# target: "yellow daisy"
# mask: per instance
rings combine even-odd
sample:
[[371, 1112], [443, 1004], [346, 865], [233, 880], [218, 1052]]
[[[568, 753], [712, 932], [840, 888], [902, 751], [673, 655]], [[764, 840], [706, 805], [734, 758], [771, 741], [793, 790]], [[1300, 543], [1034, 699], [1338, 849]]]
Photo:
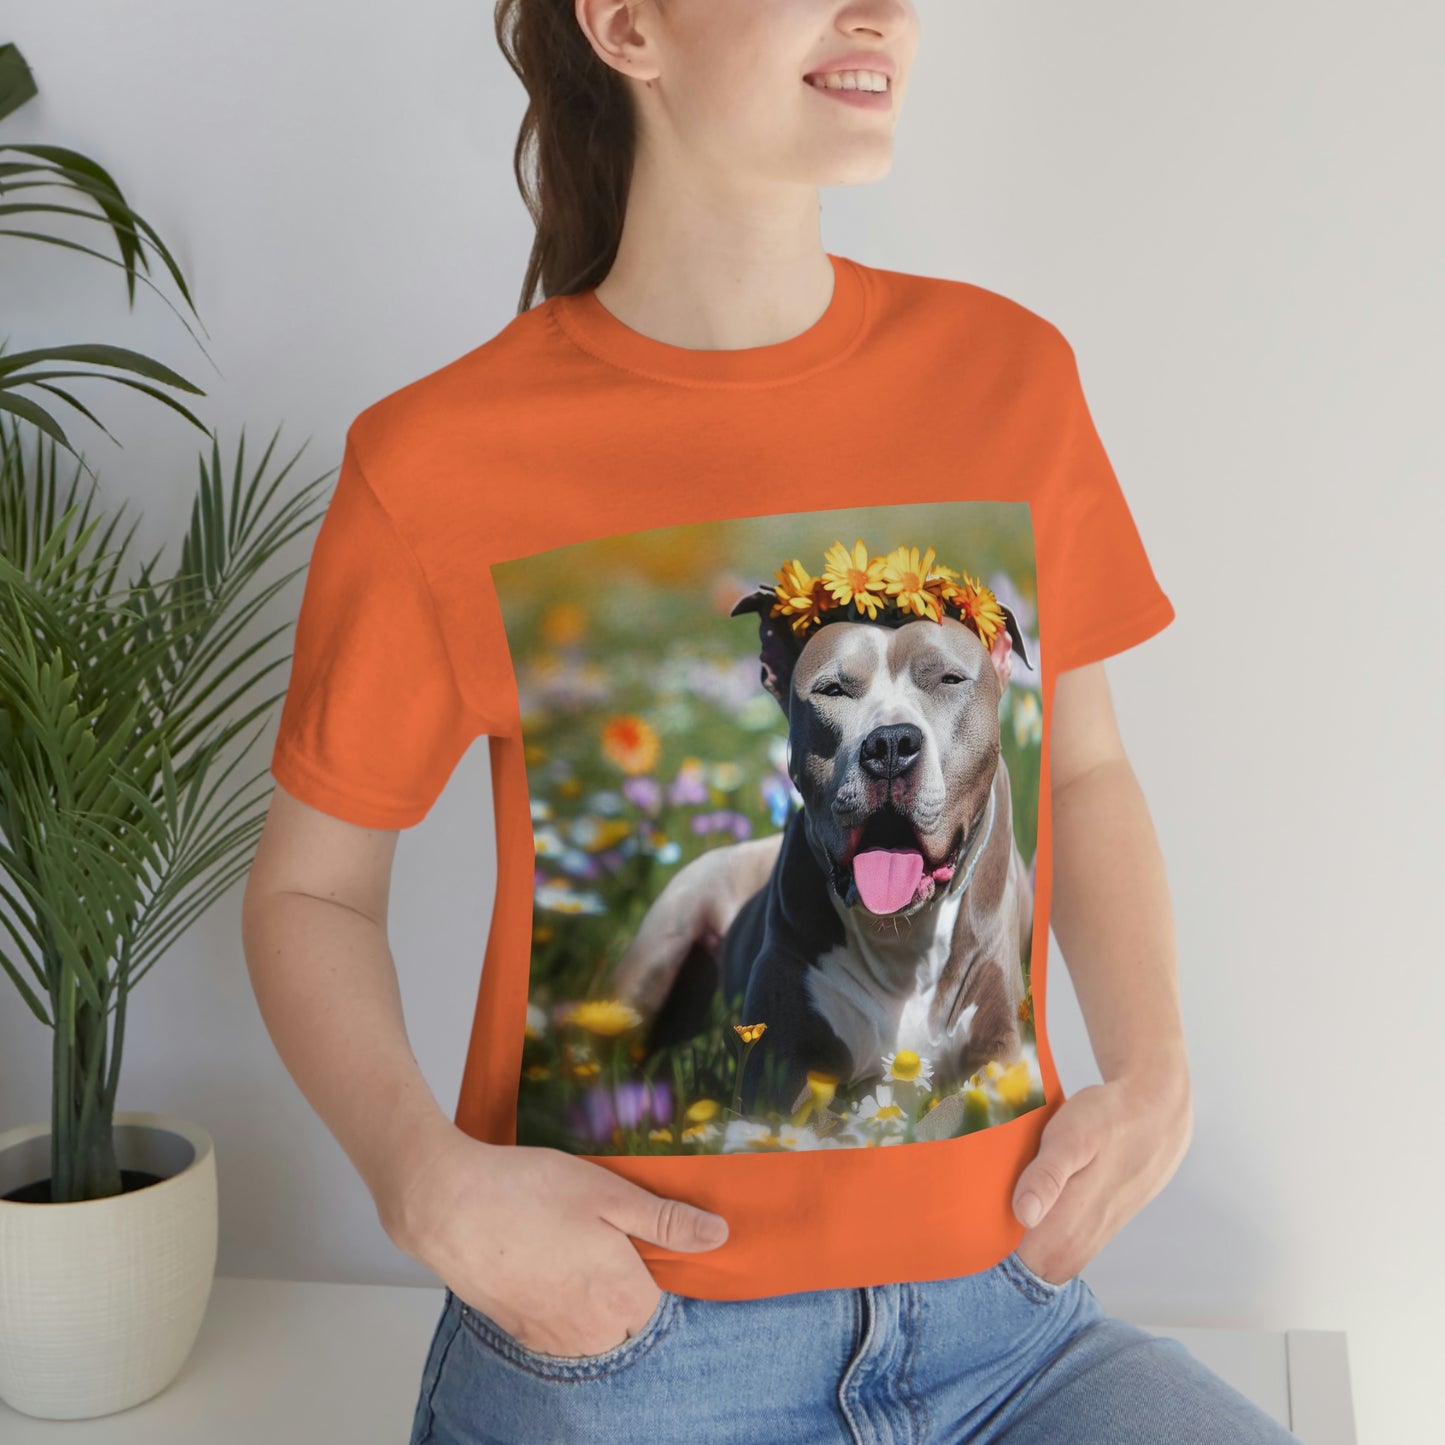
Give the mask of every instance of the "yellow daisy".
[[900, 1127], [908, 1122], [904, 1111], [894, 1100], [893, 1087], [887, 1083], [879, 1083], [873, 1092], [857, 1106], [856, 1113], [859, 1118], [887, 1128]]
[[608, 999], [580, 1000], [561, 1013], [562, 1021], [574, 1024], [596, 1034], [607, 1036], [615, 1036], [642, 1022], [642, 1016], [630, 1006], [617, 1000]]
[[919, 549], [900, 546], [886, 556], [884, 574], [887, 593], [895, 599], [900, 609], [934, 621], [941, 621], [941, 604], [925, 584], [936, 552], [930, 545], [920, 559]]
[[891, 1083], [902, 1083], [916, 1086], [924, 1092], [932, 1089], [932, 1064], [915, 1051], [907, 1049], [902, 1049], [881, 1056], [885, 1079]]
[[794, 632], [801, 633], [816, 620], [831, 603], [821, 585], [821, 579], [814, 578], [803, 566], [800, 560], [794, 559], [777, 570], [776, 600], [771, 616], [789, 615]]
[[864, 541], [858, 538], [851, 553], [838, 540], [825, 554], [825, 567], [822, 578], [825, 588], [841, 607], [853, 603], [871, 619], [886, 605], [884, 572], [885, 559], [881, 557], [870, 558]]
[[946, 606], [959, 592], [958, 583], [954, 580], [960, 575], [956, 570], [936, 562], [925, 579], [925, 588], [936, 600], [940, 616], [944, 615]]

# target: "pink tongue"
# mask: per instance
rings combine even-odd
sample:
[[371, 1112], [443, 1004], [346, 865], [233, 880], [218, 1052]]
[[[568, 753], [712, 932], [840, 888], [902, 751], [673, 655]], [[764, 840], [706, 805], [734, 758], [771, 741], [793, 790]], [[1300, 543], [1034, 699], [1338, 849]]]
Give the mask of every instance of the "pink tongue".
[[853, 858], [853, 875], [865, 907], [875, 913], [884, 914], [896, 911], [912, 899], [922, 876], [923, 858], [918, 850], [895, 850], [878, 848], [860, 852]]

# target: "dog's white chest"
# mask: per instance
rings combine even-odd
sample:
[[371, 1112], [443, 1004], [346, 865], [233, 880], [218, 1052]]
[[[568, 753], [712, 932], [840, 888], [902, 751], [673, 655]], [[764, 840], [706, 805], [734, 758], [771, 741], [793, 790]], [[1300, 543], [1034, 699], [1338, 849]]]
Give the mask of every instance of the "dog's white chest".
[[936, 1030], [929, 1021], [935, 990], [930, 989], [917, 992], [906, 1003], [898, 1021], [896, 1049], [912, 1049], [922, 1057], [936, 1060], [945, 1054], [953, 1056], [966, 1040], [972, 1020], [979, 1006], [975, 1003], [962, 1010], [951, 1029]]
[[934, 917], [931, 937], [925, 940], [906, 933], [884, 945], [853, 932], [846, 943], [829, 950], [807, 976], [808, 1000], [848, 1048], [856, 1066], [853, 1080], [878, 1072], [883, 1054], [909, 1048], [925, 1059], [936, 1061], [955, 1055], [966, 1040], [976, 1005], [963, 1010], [951, 1031], [934, 1031], [929, 1024], [930, 1008], [952, 949], [955, 923], [962, 896], [943, 898]]

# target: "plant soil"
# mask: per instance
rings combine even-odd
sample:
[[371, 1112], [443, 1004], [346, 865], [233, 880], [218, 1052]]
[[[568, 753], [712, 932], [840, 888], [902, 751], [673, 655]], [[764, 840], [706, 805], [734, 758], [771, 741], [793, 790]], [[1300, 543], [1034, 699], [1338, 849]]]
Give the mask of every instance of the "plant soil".
[[[51, 1178], [47, 1178], [23, 1185], [0, 1197], [4, 1202], [45, 1204], [53, 1202], [51, 1198]], [[134, 1192], [160, 1182], [166, 1177], [139, 1170], [121, 1169], [122, 1193]]]

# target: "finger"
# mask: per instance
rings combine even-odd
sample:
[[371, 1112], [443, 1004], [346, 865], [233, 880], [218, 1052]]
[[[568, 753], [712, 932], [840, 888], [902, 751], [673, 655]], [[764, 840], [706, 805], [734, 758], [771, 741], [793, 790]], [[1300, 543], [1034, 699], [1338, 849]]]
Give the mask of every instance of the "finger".
[[1063, 1118], [1062, 1111], [1044, 1127], [1038, 1152], [1021, 1173], [1015, 1185], [1012, 1204], [1015, 1215], [1025, 1226], [1030, 1228], [1039, 1223], [1055, 1205], [1070, 1178], [1091, 1163], [1098, 1153], [1092, 1135], [1076, 1128], [1054, 1129], [1053, 1125]]
[[603, 1194], [598, 1205], [599, 1216], [630, 1236], [676, 1250], [694, 1252], [715, 1248], [728, 1238], [728, 1226], [725, 1217], [679, 1200], [658, 1195], [617, 1175], [612, 1175], [613, 1183]]

